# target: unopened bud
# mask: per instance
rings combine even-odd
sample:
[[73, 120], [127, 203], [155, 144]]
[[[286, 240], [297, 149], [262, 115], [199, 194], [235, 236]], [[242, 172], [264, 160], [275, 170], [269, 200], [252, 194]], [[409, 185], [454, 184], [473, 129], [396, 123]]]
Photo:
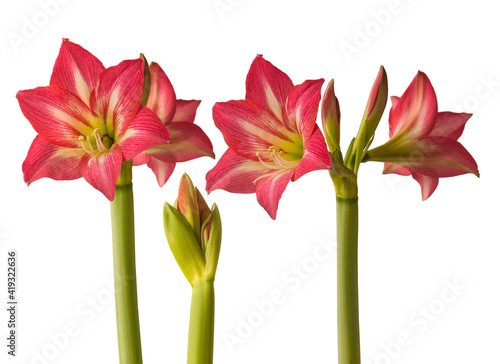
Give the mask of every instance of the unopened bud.
[[219, 211], [215, 203], [210, 210], [198, 189], [194, 187], [190, 178], [185, 173], [181, 178], [178, 197], [173, 207], [166, 203], [164, 209], [164, 226], [167, 239], [172, 252], [181, 269], [192, 286], [202, 280], [214, 280], [221, 244], [221, 223]]
[[334, 91], [334, 80], [332, 79], [329, 83], [324, 93], [322, 104], [322, 123], [325, 136], [330, 152], [334, 152], [335, 150], [340, 151], [340, 114], [339, 103]]

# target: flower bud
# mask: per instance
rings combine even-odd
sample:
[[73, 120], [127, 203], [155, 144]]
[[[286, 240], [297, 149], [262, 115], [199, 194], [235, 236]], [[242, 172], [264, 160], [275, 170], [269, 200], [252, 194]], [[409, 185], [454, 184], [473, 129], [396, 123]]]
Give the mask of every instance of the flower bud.
[[194, 187], [190, 178], [185, 173], [181, 179], [178, 197], [173, 207], [166, 202], [164, 209], [164, 225], [166, 237], [172, 252], [176, 260], [188, 281], [193, 285], [202, 280], [214, 280], [221, 244], [221, 223], [219, 211], [215, 203], [210, 210], [198, 189]]
[[141, 101], [141, 105], [146, 106], [148, 102], [149, 97], [151, 88], [151, 79], [148, 62], [145, 56], [141, 52], [140, 57], [143, 61], [144, 72], [144, 76], [143, 91]]
[[362, 128], [365, 129], [363, 134], [365, 135], [362, 145], [364, 149], [370, 141], [374, 135], [379, 123], [385, 109], [388, 97], [388, 87], [387, 76], [384, 67], [381, 66], [376, 79], [372, 87], [362, 121]]
[[381, 66], [376, 79], [372, 87], [359, 130], [352, 147], [346, 154], [346, 166], [356, 174], [360, 164], [364, 157], [373, 139], [374, 135], [384, 111], [387, 102], [388, 94], [387, 76], [384, 68]]
[[334, 152], [335, 150], [340, 151], [339, 141], [340, 143], [340, 114], [339, 103], [334, 91], [334, 80], [332, 79], [329, 83], [324, 93], [322, 104], [322, 123], [325, 136], [330, 152]]

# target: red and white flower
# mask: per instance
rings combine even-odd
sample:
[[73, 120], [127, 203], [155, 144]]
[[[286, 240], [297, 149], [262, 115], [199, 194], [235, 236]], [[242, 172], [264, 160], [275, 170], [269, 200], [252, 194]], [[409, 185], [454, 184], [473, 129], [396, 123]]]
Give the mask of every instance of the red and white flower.
[[216, 103], [213, 109], [213, 116], [215, 124], [221, 131], [229, 148], [216, 165], [207, 175], [207, 192], [220, 189], [236, 193], [256, 193], [258, 201], [273, 219], [275, 219], [280, 198], [288, 183], [296, 180], [309, 171], [331, 168], [330, 158], [323, 135], [316, 123], [323, 79], [306, 81], [295, 87], [289, 77], [259, 55], [252, 63], [246, 81], [246, 100], [234, 100]]
[[432, 195], [437, 187], [439, 178], [455, 176], [468, 173], [472, 173], [479, 177], [478, 167], [474, 159], [466, 149], [457, 141], [464, 129], [466, 123], [472, 115], [467, 113], [438, 112], [436, 94], [427, 76], [423, 73], [419, 72], [401, 98], [391, 97], [392, 107], [389, 118], [390, 139], [387, 143], [368, 152], [364, 161], [376, 161], [385, 162], [384, 173], [393, 173], [407, 176], [411, 175], [421, 185], [423, 201]]
[[100, 191], [110, 200], [114, 200], [115, 186], [123, 161], [129, 160], [144, 150], [169, 141], [168, 133], [159, 119], [151, 110], [140, 105], [144, 80], [142, 59], [124, 61], [116, 66], [106, 69], [96, 57], [78, 45], [64, 38], [48, 87], [40, 87], [30, 90], [18, 91], [17, 96], [21, 110], [38, 134], [31, 146], [26, 159], [23, 164], [24, 180], [29, 184], [44, 177], [60, 180], [70, 180], [84, 177], [92, 186]]
[[152, 62], [149, 66], [149, 70], [151, 78], [151, 87], [147, 107], [157, 114], [163, 123], [170, 136], [170, 143], [158, 145], [143, 152], [133, 159], [134, 165], [147, 164], [155, 174], [159, 185], [163, 186], [173, 172], [177, 162], [182, 162], [205, 156], [214, 157], [213, 148], [210, 140], [200, 127], [194, 124], [196, 111], [201, 101], [195, 100], [185, 100], [177, 99], [172, 85], [166, 74], [157, 63]]

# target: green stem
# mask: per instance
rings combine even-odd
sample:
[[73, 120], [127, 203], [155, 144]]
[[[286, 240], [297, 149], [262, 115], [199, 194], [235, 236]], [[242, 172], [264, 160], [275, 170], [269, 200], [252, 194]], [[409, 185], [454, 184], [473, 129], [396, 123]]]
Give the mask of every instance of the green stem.
[[358, 197], [352, 197], [346, 198], [337, 195], [337, 308], [338, 330], [338, 348], [339, 364], [360, 364], [360, 346], [359, 323], [358, 294], [358, 279], [357, 260], [358, 238]]
[[190, 317], [187, 364], [213, 364], [213, 359], [214, 323], [214, 309], [215, 303], [214, 288], [214, 284], [213, 280], [203, 280], [193, 285]]
[[132, 165], [131, 161], [122, 163], [122, 167], [116, 187], [115, 199], [111, 202], [111, 213], [113, 244], [114, 271], [115, 277], [115, 296], [119, 354], [120, 364], [142, 364], [142, 358], [140, 334], [138, 309], [136, 275], [135, 257], [134, 214], [132, 182]]

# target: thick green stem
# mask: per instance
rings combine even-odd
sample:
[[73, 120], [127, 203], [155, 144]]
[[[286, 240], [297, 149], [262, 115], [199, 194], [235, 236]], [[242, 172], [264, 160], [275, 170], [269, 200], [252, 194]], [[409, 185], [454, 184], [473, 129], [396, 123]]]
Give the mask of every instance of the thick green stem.
[[360, 364], [360, 346], [359, 323], [358, 294], [358, 277], [357, 260], [358, 238], [358, 197], [352, 197], [346, 198], [337, 195], [337, 308], [338, 330], [338, 348], [339, 364]]
[[187, 364], [213, 364], [213, 359], [214, 323], [214, 309], [215, 303], [214, 288], [214, 284], [213, 280], [203, 280], [193, 285], [190, 317]]
[[115, 294], [118, 340], [120, 364], [142, 364], [142, 358], [140, 334], [138, 309], [136, 275], [135, 256], [134, 213], [132, 183], [132, 162], [124, 162], [116, 186], [115, 198], [111, 203], [111, 212], [115, 285]]

